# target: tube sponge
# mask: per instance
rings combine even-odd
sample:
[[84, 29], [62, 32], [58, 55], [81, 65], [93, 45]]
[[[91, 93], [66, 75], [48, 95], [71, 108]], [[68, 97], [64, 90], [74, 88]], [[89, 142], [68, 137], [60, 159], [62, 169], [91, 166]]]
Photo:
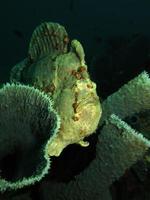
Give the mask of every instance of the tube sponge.
[[145, 71], [144, 71], [136, 77], [123, 86], [116, 92], [111, 95], [103, 102], [102, 106], [103, 112], [104, 110], [102, 118], [101, 123], [109, 116], [113, 113], [120, 117], [121, 119], [125, 119], [127, 117], [131, 116], [136, 113], [138, 113], [145, 110], [149, 110], [150, 108], [150, 79], [148, 73]]
[[[59, 199], [63, 200], [67, 199], [72, 200], [87, 200], [92, 199], [99, 200], [110, 200], [109, 188], [114, 181], [124, 174], [125, 170], [131, 167], [138, 160], [140, 160], [145, 153], [150, 147], [150, 142], [139, 133], [133, 129], [126, 123], [116, 116], [117, 115], [112, 114], [107, 120], [100, 133], [98, 136], [98, 141], [96, 147], [96, 157], [84, 171], [78, 175], [71, 181], [66, 185], [65, 183], [49, 182], [43, 185], [41, 189], [42, 193], [42, 199], [44, 200]], [[48, 189], [51, 188], [51, 190]]]
[[[70, 181], [67, 185], [63, 183], [51, 183], [45, 184], [42, 188], [44, 199], [49, 200], [53, 197], [53, 199], [83, 200], [91, 199], [100, 200], [98, 199], [105, 200], [111, 199], [109, 192], [109, 188], [112, 183], [124, 174], [125, 170], [130, 168], [133, 164], [142, 159], [146, 152], [147, 154], [150, 147], [150, 142], [144, 135], [143, 137], [143, 132], [134, 129], [123, 120], [128, 116], [132, 116], [132, 114], [140, 112], [144, 110], [149, 110], [150, 106], [149, 102], [150, 96], [149, 90], [150, 84], [150, 80], [147, 73], [143, 72], [128, 83], [120, 88], [119, 90], [110, 96], [103, 102], [102, 107], [103, 108], [102, 121], [103, 122], [98, 136], [98, 140], [96, 146], [96, 157], [85, 170], [75, 177], [73, 181]], [[51, 191], [48, 189], [51, 188]]]
[[56, 134], [60, 126], [60, 119], [57, 113], [53, 108], [53, 104], [51, 100], [47, 95], [32, 87], [27, 86], [19, 84], [6, 84], [0, 91], [0, 158], [0, 167], [1, 171], [0, 184], [0, 190], [4, 191], [7, 189], [13, 189], [22, 188], [23, 186], [35, 183], [36, 181], [40, 181], [48, 171], [50, 167], [50, 160], [47, 152], [48, 145], [52, 138], [56, 136]]

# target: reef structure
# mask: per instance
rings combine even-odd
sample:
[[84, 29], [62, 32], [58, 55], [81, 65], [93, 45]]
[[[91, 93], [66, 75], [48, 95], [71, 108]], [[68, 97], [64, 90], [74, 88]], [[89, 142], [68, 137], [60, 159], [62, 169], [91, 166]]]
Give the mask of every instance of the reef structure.
[[[96, 156], [86, 168], [72, 180], [66, 184], [61, 182], [46, 180], [40, 185], [41, 197], [44, 200], [56, 199], [65, 200], [86, 200], [91, 199], [100, 200], [110, 200], [111, 196], [109, 188], [112, 183], [124, 174], [125, 170], [132, 166], [136, 161], [141, 159], [150, 148], [150, 142], [140, 131], [136, 130], [128, 125], [125, 120], [136, 113], [140, 114], [142, 111], [147, 112], [150, 108], [149, 100], [150, 96], [149, 90], [150, 86], [150, 80], [147, 73], [143, 73], [122, 87], [115, 93], [111, 95], [103, 102], [101, 107], [99, 98], [96, 92], [96, 84], [91, 80], [87, 71], [87, 66], [85, 62], [85, 57], [83, 48], [79, 41], [74, 40], [70, 43], [67, 33], [62, 25], [55, 23], [44, 22], [34, 30], [29, 47], [28, 56], [24, 60], [12, 68], [10, 80], [16, 83], [28, 84], [33, 87], [47, 94], [48, 98], [52, 99], [54, 108], [59, 115], [61, 120], [60, 127], [57, 125], [57, 131], [46, 146], [46, 155], [49, 161], [48, 156], [59, 156], [63, 149], [70, 144], [76, 143], [86, 147], [88, 143], [84, 141], [85, 137], [97, 131], [98, 140], [96, 146]], [[23, 98], [24, 105], [28, 107], [28, 99]], [[21, 188], [13, 185], [9, 189], [14, 189]], [[4, 181], [2, 180], [0, 187], [2, 191]], [[25, 112], [30, 113], [26, 107], [23, 107]], [[23, 186], [31, 184], [25, 181]], [[23, 170], [23, 177], [27, 177]], [[43, 116], [40, 115], [40, 120], [43, 120]], [[32, 163], [29, 163], [31, 168], [33, 167]], [[15, 182], [11, 182], [8, 184], [16, 184]], [[8, 188], [6, 184], [4, 190]], [[43, 121], [43, 127], [46, 127]], [[32, 143], [30, 147], [32, 150]], [[20, 181], [20, 175], [18, 179]], [[70, 44], [70, 49], [68, 49]], [[98, 124], [99, 128], [97, 129]]]
[[21, 188], [27, 185], [31, 185], [40, 180], [47, 174], [50, 167], [50, 159], [47, 148], [52, 139], [58, 131], [60, 127], [60, 118], [57, 113], [53, 108], [52, 102], [50, 98], [44, 93], [35, 88], [24, 85], [17, 84], [5, 84], [0, 91], [0, 158], [0, 167], [1, 171], [0, 182], [0, 191], [2, 191]]
[[[144, 155], [149, 155], [148, 151], [150, 147], [150, 143], [149, 139], [144, 136], [143, 132], [139, 132], [139, 129], [134, 129], [128, 124], [124, 121], [128, 115], [128, 117], [132, 117], [135, 113], [139, 113], [143, 110], [150, 110], [150, 95], [149, 91], [150, 85], [150, 79], [147, 73], [143, 72], [138, 76], [124, 85], [117, 91], [108, 97], [102, 104], [103, 112], [98, 135], [98, 140], [96, 146], [96, 155], [95, 159], [91, 162], [89, 166], [79, 174], [71, 181], [67, 184], [48, 181], [50, 182], [45, 182], [41, 188], [42, 196], [44, 200], [50, 200], [52, 196], [53, 199], [70, 200], [88, 200], [92, 199], [99, 200], [110, 200], [112, 199], [110, 191], [110, 187], [114, 181], [118, 180], [125, 172], [128, 169], [139, 160], [142, 160]], [[51, 192], [49, 192], [49, 188], [52, 188]], [[149, 131], [150, 134], [150, 128]]]

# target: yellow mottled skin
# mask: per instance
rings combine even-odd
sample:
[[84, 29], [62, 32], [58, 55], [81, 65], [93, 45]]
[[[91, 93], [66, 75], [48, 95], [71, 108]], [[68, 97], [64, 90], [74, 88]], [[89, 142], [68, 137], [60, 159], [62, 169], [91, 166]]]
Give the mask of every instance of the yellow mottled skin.
[[[52, 99], [54, 103], [54, 107], [60, 116], [61, 120], [61, 128], [51, 141], [48, 148], [48, 152], [50, 156], [59, 156], [65, 147], [70, 144], [76, 143], [84, 147], [89, 146], [88, 142], [84, 141], [84, 138], [96, 131], [102, 112], [99, 98], [96, 92], [96, 85], [90, 78], [84, 58], [85, 56], [84, 50], [80, 42], [76, 40], [72, 40], [71, 43], [70, 51], [67, 51], [68, 40], [64, 43], [66, 36], [68, 39], [67, 33], [63, 27], [55, 23], [47, 23], [47, 22], [37, 27], [33, 34], [29, 48], [29, 58], [14, 67], [11, 74], [11, 80], [21, 81], [31, 85], [47, 93]], [[42, 35], [45, 30], [47, 34]]]

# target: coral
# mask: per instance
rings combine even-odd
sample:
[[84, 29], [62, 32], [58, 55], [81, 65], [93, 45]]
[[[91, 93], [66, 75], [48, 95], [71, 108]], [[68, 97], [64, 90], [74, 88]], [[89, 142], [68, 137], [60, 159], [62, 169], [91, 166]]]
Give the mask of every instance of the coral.
[[84, 58], [85, 56], [83, 48], [79, 41], [75, 40], [71, 41], [70, 51], [67, 51], [69, 39], [66, 31], [63, 26], [56, 23], [48, 23], [44, 22], [38, 27], [34, 31], [29, 45], [28, 56], [25, 60], [14, 67], [11, 72], [11, 81], [26, 83], [32, 85], [41, 90], [46, 92], [54, 101], [54, 107], [60, 116], [61, 118], [61, 125], [60, 130], [57, 136], [51, 143], [49, 147], [49, 156], [59, 156], [62, 151], [67, 145], [75, 143], [79, 144], [84, 147], [90, 145], [83, 139], [95, 131], [98, 125], [101, 115], [101, 108], [99, 98], [96, 92], [96, 84], [90, 80]]
[[104, 101], [102, 106], [103, 112], [103, 116], [101, 122], [101, 123], [112, 113], [116, 114], [117, 115], [122, 119], [124, 119], [130, 116], [130, 117], [136, 113], [139, 113], [150, 109], [150, 100], [149, 102], [150, 96], [149, 90], [150, 86], [150, 80], [148, 75], [147, 72], [144, 72], [142, 73], [134, 79], [128, 82], [130, 83], [126, 84], [117, 91], [110, 96]]
[[[103, 115], [101, 123], [105, 119], [112, 113], [114, 113], [117, 115], [126, 122], [134, 129], [141, 133], [146, 138], [150, 141], [150, 100], [149, 102], [150, 96], [149, 90], [150, 86], [150, 79], [148, 73], [145, 71], [132, 80], [127, 84], [122, 87], [118, 91], [114, 93], [105, 100], [102, 105], [103, 109]], [[143, 157], [140, 162], [138, 167], [138, 165], [135, 166], [134, 169], [136, 171], [137, 175], [140, 179], [143, 179], [143, 174], [145, 177], [146, 173], [144, 172], [148, 171], [149, 165], [149, 154], [148, 152], [145, 157]], [[139, 167], [141, 165], [140, 169], [139, 171]]]
[[60, 119], [57, 113], [53, 108], [51, 99], [47, 95], [32, 87], [17, 84], [6, 84], [0, 91], [0, 138], [1, 136], [0, 145], [0, 166], [1, 170], [0, 185], [0, 190], [4, 191], [7, 189], [14, 189], [21, 188], [26, 185], [29, 185], [41, 180], [48, 172], [50, 165], [50, 160], [47, 151], [48, 145], [52, 138], [55, 137], [58, 130], [60, 126]]
[[[143, 73], [125, 85], [120, 88], [117, 92], [109, 96], [102, 104], [103, 112], [101, 124], [102, 125], [102, 129], [98, 136], [98, 141], [96, 147], [96, 157], [84, 171], [80, 174], [76, 176], [74, 180], [70, 182], [66, 185], [61, 183], [46, 183], [41, 189], [43, 193], [44, 199], [51, 199], [51, 194], [54, 199], [89, 200], [87, 199], [106, 200], [111, 199], [109, 192], [109, 188], [112, 183], [124, 174], [125, 170], [132, 166], [136, 161], [141, 159], [150, 146], [150, 141], [143, 136], [143, 134], [136, 131], [132, 128], [125, 122], [122, 120], [127, 116], [132, 116], [135, 112], [139, 112], [142, 110], [150, 109], [150, 105], [148, 100], [150, 97], [149, 89], [150, 85], [150, 80], [147, 73], [143, 71]], [[48, 189], [53, 187], [53, 192], [48, 193]]]
[[[56, 111], [60, 115], [61, 121], [60, 129], [57, 134], [53, 135], [47, 144], [47, 139], [45, 151], [47, 160], [49, 155], [59, 156], [62, 151], [67, 145], [75, 143], [85, 147], [89, 145], [83, 139], [97, 130], [97, 136], [96, 153], [95, 157], [85, 169], [74, 177], [74, 179], [66, 183], [48, 179], [43, 181], [40, 186], [40, 198], [43, 200], [57, 199], [62, 200], [66, 199], [73, 200], [86, 200], [91, 199], [100, 200], [111, 200], [110, 187], [114, 181], [124, 174], [125, 170], [129, 168], [139, 160], [141, 160], [150, 147], [150, 141], [140, 132], [148, 128], [144, 126], [149, 126], [146, 122], [140, 130], [136, 130], [127, 123], [132, 116], [137, 115], [141, 116], [141, 112], [146, 112], [149, 117], [150, 103], [149, 104], [150, 95], [149, 91], [150, 85], [150, 80], [147, 73], [144, 72], [134, 79], [122, 87], [116, 92], [108, 97], [102, 104], [102, 110], [96, 91], [96, 84], [91, 80], [87, 70], [87, 66], [84, 58], [85, 56], [83, 48], [79, 41], [73, 40], [70, 44], [70, 51], [68, 51], [68, 45], [69, 39], [66, 31], [61, 25], [54, 23], [49, 23], [45, 22], [36, 28], [32, 36], [28, 51], [28, 55], [26, 59], [12, 68], [11, 75], [11, 82], [18, 82], [31, 85], [46, 93], [53, 101], [53, 105]], [[18, 100], [24, 103], [23, 112], [27, 115], [32, 116], [28, 104], [32, 100], [25, 97]], [[43, 130], [49, 130], [49, 124], [45, 124], [45, 119], [43, 123], [43, 116], [39, 115], [39, 120], [42, 120]], [[33, 147], [33, 143], [30, 143], [29, 148], [24, 148], [23, 155], [27, 155]], [[31, 136], [28, 141], [21, 141], [20, 144], [26, 147], [26, 143], [33, 141]], [[33, 119], [30, 116], [26, 124], [30, 124]], [[38, 132], [39, 128], [35, 126], [33, 130]], [[37, 147], [36, 156], [41, 148]], [[26, 175], [26, 170], [21, 173]], [[26, 164], [21, 160], [20, 164]], [[26, 133], [19, 129], [22, 134]], [[11, 121], [7, 118], [6, 122]], [[29, 163], [30, 167], [34, 166]], [[11, 186], [12, 189], [17, 187]], [[27, 86], [19, 86], [24, 88]]]
[[143, 154], [148, 150], [150, 146], [150, 142], [120, 119], [115, 115], [111, 115], [107, 120], [102, 130], [98, 136], [98, 141], [96, 147], [96, 157], [84, 171], [75, 177], [75, 179], [70, 182], [66, 185], [65, 183], [51, 182], [50, 180], [41, 186], [42, 199], [45, 200], [56, 199], [65, 200], [63, 199], [76, 200], [87, 200], [91, 199], [100, 200], [98, 199], [105, 200], [111, 199], [109, 192], [109, 188], [112, 183], [124, 174], [125, 170], [129, 168], [134, 163], [138, 160], [142, 158]]
[[[131, 116], [135, 112], [139, 112], [143, 109], [149, 109], [149, 100], [150, 93], [148, 93], [148, 89], [150, 84], [150, 80], [146, 72], [144, 72], [127, 84], [121, 87], [120, 90], [110, 96], [103, 102], [102, 106], [104, 110], [102, 117], [102, 127], [101, 131], [98, 136], [98, 141], [96, 147], [96, 157], [84, 171], [75, 177], [75, 179], [67, 184], [54, 182], [49, 181], [44, 183], [41, 187], [42, 199], [50, 200], [52, 196], [53, 199], [58, 199], [62, 200], [66, 199], [73, 200], [86, 200], [90, 199], [103, 200], [108, 200], [112, 198], [109, 192], [109, 188], [112, 183], [124, 174], [125, 170], [127, 169], [140, 159], [141, 159], [150, 146], [149, 140], [145, 138], [142, 134], [132, 128], [125, 122], [119, 118], [121, 116], [123, 120], [125, 116]], [[145, 98], [141, 100], [141, 94]], [[51, 192], [49, 192], [49, 188], [52, 188]], [[135, 107], [133, 106], [133, 102], [135, 103]], [[114, 113], [118, 115], [118, 116], [110, 113]], [[128, 100], [129, 96], [131, 98]]]

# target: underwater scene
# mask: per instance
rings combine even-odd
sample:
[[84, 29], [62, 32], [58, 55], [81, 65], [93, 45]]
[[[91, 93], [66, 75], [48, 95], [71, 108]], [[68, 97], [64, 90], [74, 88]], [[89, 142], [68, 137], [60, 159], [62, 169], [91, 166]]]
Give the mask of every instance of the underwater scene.
[[1, 26], [0, 41], [1, 62], [0, 67], [0, 200], [150, 200], [150, 30], [149, 26], [150, 16], [150, 1], [128, 0], [105, 1], [99, 0], [56, 0], [6, 1], [1, 2], [0, 13]]

